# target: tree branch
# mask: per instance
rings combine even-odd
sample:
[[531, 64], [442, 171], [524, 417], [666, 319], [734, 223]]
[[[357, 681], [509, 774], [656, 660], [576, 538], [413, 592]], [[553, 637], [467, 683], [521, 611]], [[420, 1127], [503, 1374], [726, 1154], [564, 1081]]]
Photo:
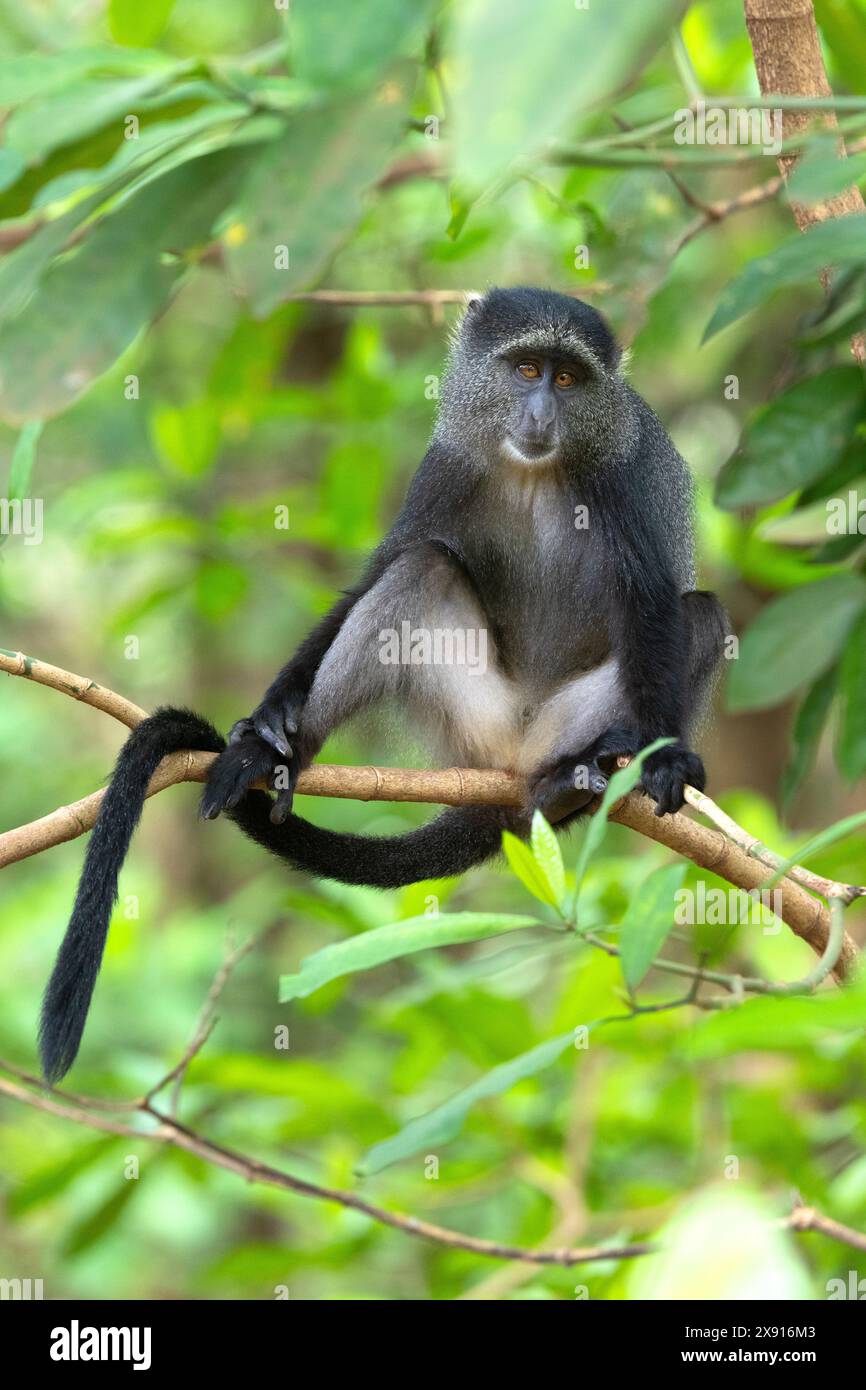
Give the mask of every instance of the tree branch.
[[[523, 783], [512, 773], [499, 770], [459, 769], [432, 770], [333, 766], [316, 763], [302, 773], [296, 790], [301, 794], [357, 799], [461, 805], [476, 804], [519, 806], [523, 801]], [[717, 830], [710, 829], [680, 814], [657, 817], [650, 798], [633, 791], [612, 810], [610, 817], [748, 891], [761, 888], [768, 880], [768, 867]], [[95, 823], [104, 791], [97, 791], [40, 819], [0, 835], [0, 868], [86, 833]], [[52, 687], [111, 714], [132, 728], [146, 715], [139, 707], [91, 681], [21, 654], [0, 649], [0, 670]], [[822, 958], [832, 937], [830, 909], [789, 877], [778, 883], [780, 918]], [[148, 788], [148, 796], [183, 781], [205, 782], [214, 754], [190, 750], [169, 755], [161, 763]], [[856, 945], [845, 933], [832, 973], [837, 980], [844, 978], [859, 957]]]
[[[155, 1107], [147, 1098], [118, 1107], [147, 1117], [156, 1123], [154, 1129], [144, 1130], [97, 1112], [86, 1098], [73, 1098], [53, 1089], [48, 1095], [28, 1089], [31, 1079], [7, 1062], [0, 1062], [2, 1069], [29, 1084], [21, 1085], [0, 1076], [0, 1095], [49, 1114], [103, 1132], [133, 1139], [168, 1144], [191, 1153], [205, 1162], [238, 1175], [248, 1182], [263, 1184], [358, 1211], [374, 1221], [409, 1235], [489, 1258], [524, 1261], [532, 1264], [569, 1266], [603, 1260], [633, 1258], [650, 1252], [654, 1247], [647, 1243], [551, 1249], [532, 1249], [500, 1243], [460, 1233], [416, 1217], [385, 1209], [350, 1191], [317, 1184], [223, 1146], [181, 1123], [171, 1114]], [[174, 1073], [170, 1073], [156, 1089], [161, 1089]]]
[[[349, 1208], [401, 1233], [484, 1257], [543, 1266], [570, 1266], [607, 1260], [631, 1259], [654, 1252], [659, 1247], [650, 1242], [559, 1248], [533, 1249], [473, 1237], [412, 1216], [385, 1209], [351, 1192], [314, 1183], [225, 1147], [181, 1123], [174, 1116], [156, 1108], [145, 1096], [136, 1102], [97, 1102], [52, 1090], [47, 1094], [30, 1089], [33, 1079], [6, 1061], [0, 1061], [0, 1068], [10, 1075], [20, 1077], [22, 1084], [0, 1077], [0, 1096], [91, 1129], [135, 1140], [168, 1144], [192, 1154], [207, 1163], [233, 1173], [251, 1183], [258, 1183]], [[816, 1231], [860, 1251], [866, 1250], [866, 1236], [810, 1208], [799, 1206], [778, 1224], [795, 1232]], [[146, 1131], [100, 1113], [109, 1108], [138, 1113], [155, 1122], [156, 1128]], [[161, 1089], [176, 1073], [171, 1071], [155, 1090]]]

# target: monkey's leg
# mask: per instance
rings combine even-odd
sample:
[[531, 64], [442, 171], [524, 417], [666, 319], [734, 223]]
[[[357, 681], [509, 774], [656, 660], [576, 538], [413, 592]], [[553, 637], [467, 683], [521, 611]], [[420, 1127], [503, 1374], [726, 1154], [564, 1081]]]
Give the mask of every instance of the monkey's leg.
[[[573, 680], [543, 707], [527, 740], [526, 757], [534, 755], [539, 738], [547, 738], [558, 724], [561, 729], [551, 754], [534, 766], [528, 775], [530, 800], [553, 824], [578, 813], [604, 791], [618, 755], [634, 756], [641, 744], [614, 659], [588, 675]], [[728, 619], [714, 594], [694, 590], [681, 597], [688, 634], [688, 720], [690, 728], [701, 718], [722, 654]], [[695, 754], [689, 754], [689, 765], [676, 769], [670, 793], [681, 806], [684, 783], [690, 776], [703, 786], [703, 766]], [[590, 730], [593, 734], [587, 743], [582, 742]]]
[[711, 696], [714, 683], [717, 677], [724, 651], [724, 643], [729, 630], [728, 616], [715, 594], [707, 591], [690, 591], [681, 596], [688, 632], [689, 652], [687, 721], [690, 729], [699, 724]]
[[514, 760], [519, 734], [516, 693], [502, 672], [484, 611], [465, 574], [447, 552], [432, 543], [421, 543], [402, 553], [358, 603], [321, 660], [310, 692], [291, 764], [287, 768], [272, 819], [279, 824], [289, 813], [297, 777], [317, 753], [331, 731], [356, 714], [390, 697], [408, 709], [413, 725], [434, 746], [435, 754], [464, 765], [499, 766]]
[[[482, 766], [516, 765], [522, 701], [501, 669], [481, 604], [463, 570], [438, 546], [424, 544], [401, 556], [357, 606], [319, 666], [302, 723], [303, 746], [300, 767], [310, 760], [333, 728], [384, 697], [395, 696], [410, 708], [415, 725], [423, 725], [448, 760]], [[268, 797], [252, 791], [238, 805], [232, 817], [248, 835], [297, 868], [345, 882], [390, 887], [461, 872], [498, 852], [503, 828], [522, 826], [521, 813], [505, 808], [472, 806], [452, 808], [416, 831], [385, 838], [334, 833], [311, 824], [294, 815], [274, 817]]]

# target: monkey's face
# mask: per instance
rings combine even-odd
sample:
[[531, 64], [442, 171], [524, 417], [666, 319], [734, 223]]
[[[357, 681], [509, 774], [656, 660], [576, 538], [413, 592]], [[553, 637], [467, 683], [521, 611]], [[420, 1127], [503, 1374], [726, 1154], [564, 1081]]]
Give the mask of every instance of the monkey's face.
[[584, 364], [573, 357], [518, 352], [504, 355], [500, 360], [497, 373], [502, 394], [508, 406], [506, 427], [499, 442], [501, 451], [508, 460], [529, 467], [549, 466], [559, 460], [564, 442], [574, 436], [574, 420], [579, 404], [580, 388], [588, 383], [589, 374]]
[[546, 290], [493, 290], [469, 305], [452, 348], [450, 366], [442, 396], [438, 428], [473, 458], [496, 468], [504, 463], [529, 470], [544, 469], [560, 463], [576, 464], [607, 446], [624, 388], [618, 369], [620, 350], [602, 317], [588, 305]]

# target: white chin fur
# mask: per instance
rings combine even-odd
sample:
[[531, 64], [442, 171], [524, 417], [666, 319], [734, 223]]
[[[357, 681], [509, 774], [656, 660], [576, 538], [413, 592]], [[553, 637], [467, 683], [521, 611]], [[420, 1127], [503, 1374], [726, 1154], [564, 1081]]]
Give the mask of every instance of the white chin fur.
[[531, 456], [524, 454], [510, 438], [506, 438], [502, 446], [503, 452], [506, 458], [524, 467], [529, 468], [543, 467], [552, 464], [557, 460], [558, 452], [554, 447], [543, 454]]

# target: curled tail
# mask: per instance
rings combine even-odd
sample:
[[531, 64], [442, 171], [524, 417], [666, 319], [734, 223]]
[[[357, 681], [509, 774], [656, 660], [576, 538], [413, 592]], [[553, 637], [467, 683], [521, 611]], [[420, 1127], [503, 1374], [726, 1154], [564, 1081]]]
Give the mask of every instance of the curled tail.
[[271, 802], [265, 793], [252, 790], [229, 815], [250, 838], [293, 866], [323, 878], [336, 879], [345, 883], [392, 889], [426, 879], [459, 874], [499, 852], [503, 828], [514, 828], [515, 812], [502, 808], [486, 806], [452, 807], [421, 828], [396, 836], [378, 837], [328, 831], [291, 814], [282, 825], [274, 825], [269, 818]]
[[45, 1078], [54, 1084], [69, 1070], [77, 1053], [105, 945], [112, 908], [117, 897], [118, 877], [144, 804], [148, 782], [165, 754], [189, 748], [220, 752], [225, 741], [208, 722], [188, 710], [164, 708], [142, 722], [133, 731], [121, 751], [91, 836], [73, 910], [43, 1001], [39, 1035], [41, 1061]]
[[[89, 842], [73, 910], [43, 1001], [39, 1037], [43, 1073], [50, 1084], [62, 1079], [76, 1058], [104, 949], [112, 910], [117, 897], [118, 878], [145, 801], [148, 783], [164, 755], [186, 749], [221, 752], [226, 742], [208, 721], [188, 710], [162, 708], [135, 728], [121, 751]], [[499, 851], [502, 829], [512, 823], [514, 812], [494, 807], [451, 808], [423, 828], [401, 835], [380, 838], [327, 831], [292, 815], [280, 826], [270, 822], [271, 799], [264, 793], [253, 789], [229, 815], [250, 838], [299, 869], [347, 883], [391, 888], [429, 878], [460, 873]]]

